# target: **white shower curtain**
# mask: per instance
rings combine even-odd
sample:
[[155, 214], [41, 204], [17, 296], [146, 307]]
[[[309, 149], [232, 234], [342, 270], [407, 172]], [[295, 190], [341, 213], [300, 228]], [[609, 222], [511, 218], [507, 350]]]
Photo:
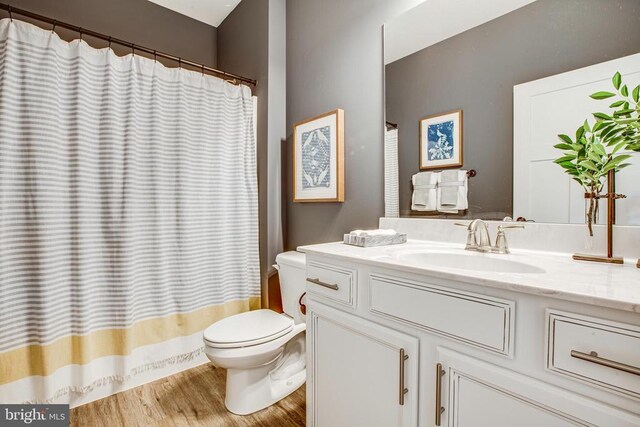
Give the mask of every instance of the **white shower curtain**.
[[399, 192], [398, 137], [398, 128], [394, 129], [389, 129], [385, 131], [384, 151], [385, 173], [385, 188], [384, 192], [385, 200], [385, 217], [390, 218], [395, 218], [399, 217]]
[[95, 49], [79, 39], [68, 44], [54, 33], [23, 22], [0, 21], [0, 403], [53, 402], [76, 405], [203, 362], [201, 331], [217, 319], [259, 306], [258, 212], [254, 107], [250, 89], [194, 72], [168, 67], [137, 55], [117, 56], [109, 49]]

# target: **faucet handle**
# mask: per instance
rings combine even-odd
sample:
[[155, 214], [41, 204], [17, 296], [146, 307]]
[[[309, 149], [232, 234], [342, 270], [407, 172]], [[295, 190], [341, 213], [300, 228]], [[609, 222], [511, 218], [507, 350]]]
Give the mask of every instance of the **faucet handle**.
[[455, 222], [454, 225], [463, 227], [467, 228], [468, 232], [467, 240], [465, 248], [465, 250], [474, 250], [478, 248], [478, 243], [476, 238], [475, 231], [470, 227], [471, 223], [467, 224]]
[[510, 252], [506, 238], [505, 229], [522, 229], [526, 228], [522, 225], [499, 225], [497, 234], [496, 239], [496, 243], [493, 252], [501, 254], [509, 254]]

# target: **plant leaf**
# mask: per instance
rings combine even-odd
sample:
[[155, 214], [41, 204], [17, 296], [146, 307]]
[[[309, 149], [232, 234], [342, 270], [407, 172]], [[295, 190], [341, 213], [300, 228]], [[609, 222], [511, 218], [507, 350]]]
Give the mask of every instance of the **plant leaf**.
[[617, 91], [620, 87], [622, 80], [621, 74], [618, 72], [616, 72], [612, 80], [615, 88]]
[[606, 114], [602, 113], [593, 113], [593, 115], [596, 119], [607, 120], [612, 120], [612, 117]]
[[562, 150], [574, 150], [574, 148], [570, 145], [566, 143], [561, 143], [554, 145], [554, 147], [555, 148]]
[[570, 156], [566, 155], [554, 160], [554, 163], [561, 164], [575, 159], [575, 156]]
[[594, 163], [590, 160], [587, 160], [579, 162], [579, 166], [586, 168], [595, 172], [598, 172], [598, 169]]
[[600, 143], [596, 143], [594, 144], [593, 145], [593, 150], [598, 154], [602, 156], [606, 155], [606, 150], [604, 146]]
[[626, 102], [622, 100], [620, 100], [613, 103], [608, 107], [611, 108], [617, 108], [621, 106]]
[[616, 144], [612, 151], [612, 155], [616, 153], [621, 149], [625, 147], [627, 145], [626, 141], [619, 142], [621, 143]]
[[634, 112], [635, 112], [635, 109], [622, 109], [614, 112], [614, 116], [617, 117], [625, 115], [629, 115]]
[[615, 96], [615, 94], [610, 92], [604, 91], [599, 91], [589, 96], [593, 99], [600, 100], [610, 98], [614, 96]]
[[628, 95], [628, 89], [626, 85], [624, 85], [620, 91], [623, 96], [627, 97]]
[[636, 86], [632, 93], [632, 97], [635, 102], [638, 103], [640, 100], [640, 85]]
[[560, 139], [569, 144], [573, 144], [573, 142], [571, 138], [567, 135], [563, 134], [559, 134], [561, 135], [558, 135], [559, 139]]

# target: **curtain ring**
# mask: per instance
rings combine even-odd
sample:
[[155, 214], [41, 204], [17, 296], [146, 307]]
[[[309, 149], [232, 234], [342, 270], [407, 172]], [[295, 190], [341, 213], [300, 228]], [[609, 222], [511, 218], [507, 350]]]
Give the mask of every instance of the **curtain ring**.
[[153, 52], [154, 58], [154, 62], [157, 62], [157, 52], [155, 49]]
[[204, 64], [201, 64], [202, 75], [204, 78], [205, 72], [205, 68]]
[[79, 33], [80, 39], [82, 42], [83, 38], [83, 30], [84, 32], [83, 28], [79, 28]]
[[135, 55], [135, 44], [132, 43], [131, 45], [132, 51], [132, 55]]
[[182, 63], [182, 59], [180, 58], [178, 58], [178, 61], [179, 69], [181, 69]]
[[52, 31], [51, 29], [52, 33], [54, 33], [57, 25], [57, 21], [55, 18], [53, 21]]
[[9, 4], [8, 9], [8, 10], [10, 21], [11, 22], [13, 22], [12, 13], [12, 8]]

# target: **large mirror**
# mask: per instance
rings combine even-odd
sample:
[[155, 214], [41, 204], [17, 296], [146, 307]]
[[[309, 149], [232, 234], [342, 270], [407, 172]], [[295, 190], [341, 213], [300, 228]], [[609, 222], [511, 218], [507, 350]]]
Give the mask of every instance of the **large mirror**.
[[[619, 141], [608, 139], [589, 141], [598, 112], [614, 117], [614, 112], [626, 108], [624, 93], [634, 107], [633, 89], [640, 84], [640, 8], [637, 0], [427, 0], [385, 25], [385, 85], [386, 89], [385, 190], [386, 215], [497, 219], [511, 218], [538, 222], [585, 223], [591, 199], [584, 187], [591, 163], [575, 167], [570, 176], [571, 159], [562, 161], [578, 144], [587, 145], [599, 174], [604, 172], [602, 144], [608, 157]], [[630, 164], [615, 174], [615, 192], [628, 196], [616, 202], [617, 225], [640, 225], [640, 155], [631, 144], [622, 144], [613, 156], [625, 155], [619, 162]], [[606, 199], [600, 199], [593, 221], [606, 222]], [[607, 193], [609, 175], [605, 173], [593, 181], [600, 183], [599, 194]], [[587, 131], [576, 140], [576, 130], [587, 120]], [[566, 134], [571, 140], [556, 148], [561, 143], [558, 134]], [[605, 95], [590, 97], [596, 92], [611, 92], [614, 96]]]

